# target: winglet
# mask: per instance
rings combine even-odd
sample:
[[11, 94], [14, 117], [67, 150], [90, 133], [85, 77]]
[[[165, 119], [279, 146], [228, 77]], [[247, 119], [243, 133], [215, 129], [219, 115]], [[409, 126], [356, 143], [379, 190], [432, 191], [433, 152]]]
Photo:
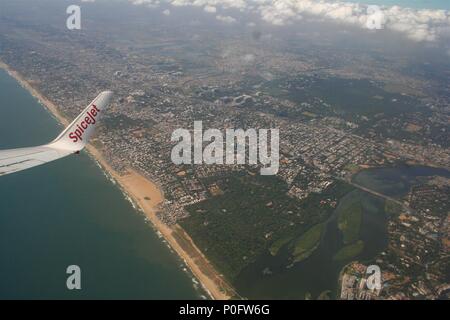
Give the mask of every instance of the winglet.
[[98, 123], [110, 101], [113, 93], [110, 91], [104, 91], [97, 96], [83, 111], [60, 135], [47, 146], [58, 149], [77, 152], [83, 149], [87, 144], [98, 124]]

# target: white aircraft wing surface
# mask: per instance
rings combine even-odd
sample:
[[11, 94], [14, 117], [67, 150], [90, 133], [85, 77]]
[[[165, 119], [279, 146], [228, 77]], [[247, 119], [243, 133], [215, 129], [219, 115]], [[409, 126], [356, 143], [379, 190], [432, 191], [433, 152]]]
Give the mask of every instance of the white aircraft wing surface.
[[0, 176], [19, 171], [47, 163], [80, 151], [86, 146], [106, 108], [110, 101], [112, 94], [109, 90], [98, 95], [74, 121], [54, 140], [48, 144], [40, 146], [5, 150], [0, 150]]

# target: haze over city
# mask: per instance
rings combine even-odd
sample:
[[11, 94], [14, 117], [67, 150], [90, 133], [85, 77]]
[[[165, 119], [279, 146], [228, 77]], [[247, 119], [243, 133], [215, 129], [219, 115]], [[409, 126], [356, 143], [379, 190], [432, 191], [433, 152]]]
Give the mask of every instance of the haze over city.
[[[0, 6], [0, 150], [46, 144], [85, 109], [85, 122], [75, 122], [70, 136], [74, 143], [81, 142], [95, 125], [96, 132], [86, 150], [57, 161], [6, 176], [0, 159], [0, 221], [1, 247], [0, 274], [10, 275], [0, 283], [0, 299], [323, 299], [361, 300], [410, 299], [447, 299], [449, 294], [450, 195], [450, 6], [447, 1], [227, 0], [3, 0]], [[82, 290], [66, 289], [67, 266], [76, 264], [82, 271]], [[106, 90], [112, 97], [107, 109], [97, 109], [95, 97]], [[59, 200], [48, 206], [48, 193]], [[103, 116], [97, 124], [97, 110]], [[120, 285], [107, 281], [114, 277]]]

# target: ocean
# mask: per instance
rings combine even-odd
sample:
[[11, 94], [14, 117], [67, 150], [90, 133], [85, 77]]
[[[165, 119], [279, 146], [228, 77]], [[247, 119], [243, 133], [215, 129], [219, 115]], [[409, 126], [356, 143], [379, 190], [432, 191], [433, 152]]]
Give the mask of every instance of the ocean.
[[[187, 272], [181, 260], [168, 247], [125, 198], [117, 186], [110, 182], [98, 165], [84, 152], [61, 160], [0, 178], [0, 299], [197, 299], [206, 294], [200, 289], [196, 289], [191, 274]], [[38, 145], [52, 140], [62, 128], [28, 91], [21, 87], [16, 80], [0, 69], [0, 149]], [[69, 265], [78, 265], [81, 269], [81, 290], [68, 290], [66, 286], [67, 275], [66, 270]]]

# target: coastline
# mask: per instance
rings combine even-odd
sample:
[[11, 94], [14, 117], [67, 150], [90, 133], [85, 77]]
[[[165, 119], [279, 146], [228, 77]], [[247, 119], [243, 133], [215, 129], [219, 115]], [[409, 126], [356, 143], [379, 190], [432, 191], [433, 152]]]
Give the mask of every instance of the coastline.
[[[194, 276], [212, 299], [228, 300], [237, 294], [234, 290], [214, 268], [204, 255], [197, 247], [189, 236], [178, 224], [170, 227], [164, 224], [156, 215], [159, 205], [164, 199], [163, 193], [156, 184], [132, 168], [127, 169], [127, 174], [121, 175], [111, 167], [103, 156], [100, 150], [89, 144], [86, 149], [90, 156], [99, 163], [103, 170], [109, 174], [119, 185], [125, 196], [129, 196], [152, 224], [155, 230], [159, 232], [171, 247], [184, 262]], [[44, 96], [36, 89], [20, 74], [1, 61], [0, 62], [0, 68], [9, 73], [12, 77], [34, 97], [61, 123], [65, 126], [69, 124], [69, 120], [64, 117], [55, 104]]]

